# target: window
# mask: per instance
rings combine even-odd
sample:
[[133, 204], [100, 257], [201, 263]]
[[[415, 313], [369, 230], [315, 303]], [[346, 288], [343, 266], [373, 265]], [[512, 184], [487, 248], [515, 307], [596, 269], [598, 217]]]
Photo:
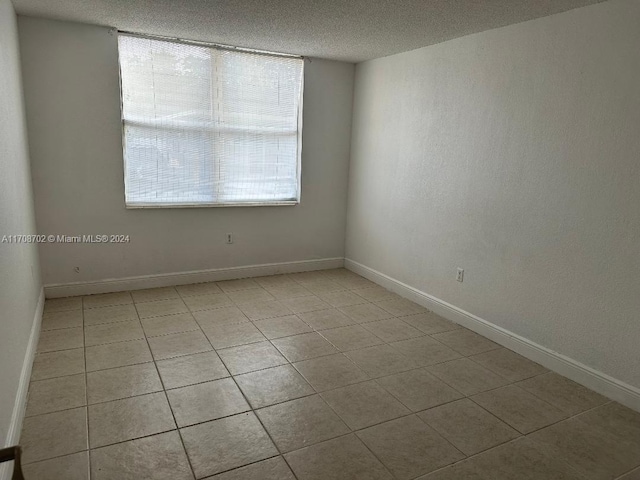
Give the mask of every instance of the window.
[[295, 204], [299, 201], [300, 185], [301, 128], [303, 65], [302, 58], [228, 49], [119, 34], [119, 49], [121, 76], [124, 161], [125, 167], [125, 197], [127, 207], [202, 206]]

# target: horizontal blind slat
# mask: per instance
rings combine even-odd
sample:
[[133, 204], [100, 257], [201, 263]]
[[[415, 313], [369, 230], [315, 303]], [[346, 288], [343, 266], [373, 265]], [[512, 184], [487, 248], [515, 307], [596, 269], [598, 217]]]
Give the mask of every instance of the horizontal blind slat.
[[119, 37], [124, 135], [126, 201], [128, 205], [163, 205], [269, 203], [298, 201], [299, 183], [300, 142], [299, 115], [301, 103], [303, 60], [296, 58], [276, 57], [197, 46], [123, 35]]

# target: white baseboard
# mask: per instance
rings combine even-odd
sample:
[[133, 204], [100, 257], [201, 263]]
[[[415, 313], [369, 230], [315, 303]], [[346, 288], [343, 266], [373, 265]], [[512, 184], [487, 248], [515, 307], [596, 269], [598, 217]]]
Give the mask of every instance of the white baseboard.
[[[33, 320], [29, 339], [23, 362], [18, 388], [15, 399], [13, 411], [5, 443], [5, 447], [7, 447], [19, 444], [20, 435], [25, 412], [28, 391], [33, 363], [38, 343], [45, 298], [44, 289], [41, 289]], [[9, 479], [13, 470], [13, 462], [8, 462], [0, 466], [0, 479]]]
[[44, 286], [46, 298], [53, 298], [114, 292], [177, 285], [244, 278], [287, 273], [293, 273], [344, 267], [344, 261], [343, 257], [286, 262], [225, 268], [131, 277], [84, 282], [78, 282], [63, 284], [50, 284]]
[[345, 259], [345, 268], [350, 270], [402, 296], [419, 304], [441, 316], [484, 336], [507, 348], [603, 395], [639, 412], [640, 410], [640, 389], [612, 377], [579, 362], [518, 335], [444, 301], [401, 282], [369, 267], [349, 259]]

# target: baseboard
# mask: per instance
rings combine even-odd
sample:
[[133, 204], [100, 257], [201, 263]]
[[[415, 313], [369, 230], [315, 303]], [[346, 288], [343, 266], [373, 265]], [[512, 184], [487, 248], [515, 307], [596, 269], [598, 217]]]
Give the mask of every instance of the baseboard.
[[344, 267], [402, 296], [419, 304], [441, 316], [478, 333], [521, 355], [542, 365], [551, 370], [560, 374], [632, 409], [640, 412], [640, 389], [612, 377], [581, 363], [558, 352], [554, 351], [496, 325], [473, 314], [417, 289], [364, 265], [346, 258]]
[[[29, 340], [23, 362], [18, 389], [16, 396], [12, 415], [5, 443], [5, 447], [19, 444], [20, 435], [25, 412], [28, 391], [33, 363], [38, 343], [45, 298], [44, 289], [41, 289], [32, 324]], [[0, 465], [0, 479], [10, 479], [14, 463], [11, 462]]]
[[63, 284], [50, 284], [44, 286], [46, 298], [53, 298], [114, 292], [195, 283], [227, 280], [287, 273], [293, 273], [344, 267], [344, 261], [343, 257], [285, 262], [214, 269], [142, 276], [84, 282], [78, 282]]

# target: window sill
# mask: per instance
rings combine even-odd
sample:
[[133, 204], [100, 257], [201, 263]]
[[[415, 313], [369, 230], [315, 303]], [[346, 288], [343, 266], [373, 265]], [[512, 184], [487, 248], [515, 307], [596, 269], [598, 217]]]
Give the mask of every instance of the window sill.
[[125, 208], [129, 210], [150, 209], [171, 209], [194, 208], [215, 208], [238, 207], [262, 207], [285, 206], [292, 206], [299, 205], [300, 201], [297, 200], [293, 201], [269, 202], [248, 202], [226, 203], [208, 203], [186, 204], [156, 204], [150, 203], [146, 204], [142, 203], [136, 204], [126, 204]]

